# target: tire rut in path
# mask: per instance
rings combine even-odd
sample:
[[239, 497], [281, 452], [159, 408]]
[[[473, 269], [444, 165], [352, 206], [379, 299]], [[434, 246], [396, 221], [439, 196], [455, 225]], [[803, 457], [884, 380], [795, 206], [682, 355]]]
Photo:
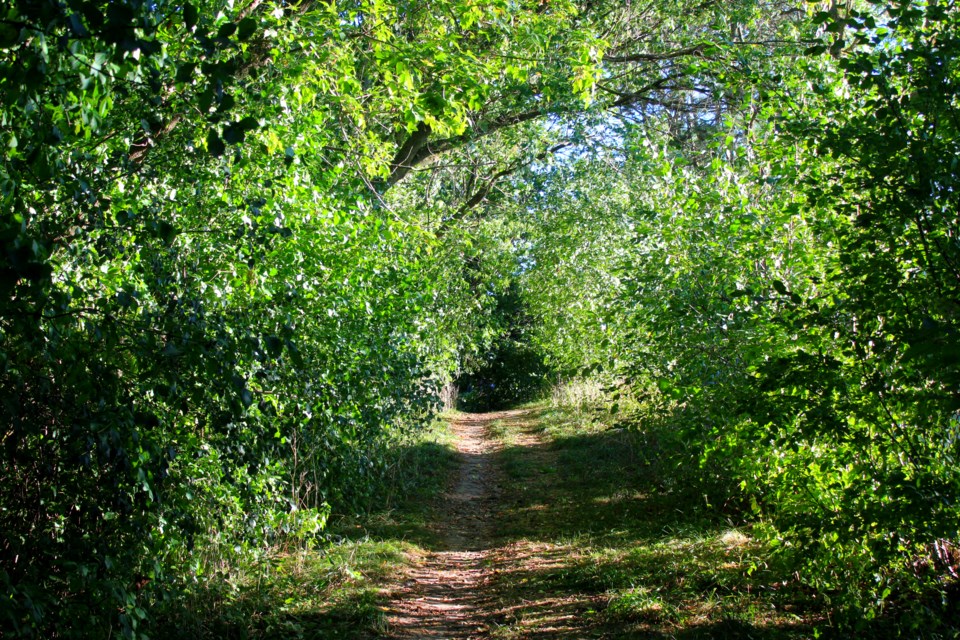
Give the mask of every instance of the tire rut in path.
[[388, 614], [390, 637], [395, 639], [438, 638], [462, 640], [486, 637], [493, 606], [485, 599], [493, 572], [488, 563], [491, 545], [493, 518], [497, 495], [496, 466], [491, 458], [497, 446], [487, 435], [488, 426], [495, 420], [514, 417], [523, 413], [516, 411], [463, 415], [452, 421], [451, 427], [457, 438], [457, 447], [461, 460], [455, 483], [444, 496], [438, 515], [442, 548], [429, 553], [418, 566], [407, 573]]

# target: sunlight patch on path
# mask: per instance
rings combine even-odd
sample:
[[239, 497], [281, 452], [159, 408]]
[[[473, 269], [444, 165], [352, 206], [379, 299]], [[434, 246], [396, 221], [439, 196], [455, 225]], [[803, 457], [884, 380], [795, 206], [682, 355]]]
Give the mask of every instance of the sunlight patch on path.
[[424, 638], [468, 639], [488, 636], [491, 603], [483, 598], [494, 571], [488, 561], [493, 519], [492, 514], [497, 498], [497, 472], [490, 458], [498, 445], [486, 435], [489, 424], [496, 420], [518, 416], [523, 412], [512, 411], [477, 415], [461, 415], [450, 423], [456, 436], [461, 462], [455, 484], [448, 490], [439, 509], [441, 521], [443, 548], [428, 553], [419, 564], [405, 575], [403, 583], [396, 590], [388, 614], [388, 623], [392, 639]]

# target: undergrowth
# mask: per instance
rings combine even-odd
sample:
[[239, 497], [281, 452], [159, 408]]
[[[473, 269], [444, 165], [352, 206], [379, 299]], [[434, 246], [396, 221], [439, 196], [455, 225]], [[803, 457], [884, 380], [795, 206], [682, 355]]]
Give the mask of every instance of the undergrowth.
[[530, 406], [524, 419], [499, 421], [491, 430], [504, 447], [500, 456], [505, 502], [499, 517], [501, 571], [494, 586], [505, 613], [496, 634], [500, 638], [522, 638], [553, 630], [557, 637], [658, 638], [807, 638], [812, 634], [822, 615], [821, 602], [798, 586], [785, 568], [771, 563], [767, 546], [754, 534], [753, 526], [741, 513], [709, 498], [695, 481], [676, 482], [675, 461], [654, 434], [614, 427], [610, 411], [593, 411], [581, 405], [571, 408], [541, 404]]
[[[744, 471], [765, 466], [763, 458], [716, 455], [721, 439], [703, 439], [695, 411], [650, 405], [655, 400], [607, 395], [604, 401], [566, 403], [564, 394], [554, 393], [552, 402], [535, 406], [536, 418], [525, 426], [502, 424], [497, 433], [504, 445], [504, 471], [515, 488], [506, 490], [524, 497], [511, 509], [507, 527], [515, 537], [555, 544], [554, 556], [567, 559], [536, 578], [537, 587], [572, 596], [590, 594], [595, 598], [595, 628], [617, 628], [615, 637], [661, 633], [669, 637], [794, 637], [957, 638], [959, 590], [947, 571], [938, 588], [914, 589], [920, 572], [934, 573], [936, 558], [952, 554], [954, 546], [945, 544], [934, 561], [925, 560], [922, 548], [911, 562], [891, 563], [839, 542], [823, 547], [796, 534], [823, 526], [817, 513], [799, 511], [809, 496], [781, 496], [744, 482]], [[786, 498], [796, 509], [794, 529], [785, 529], [777, 510]], [[540, 445], [523, 446], [524, 432], [537, 435]], [[883, 584], [866, 580], [880, 571], [886, 576]], [[537, 471], [546, 467], [558, 470], [549, 477]], [[900, 593], [884, 585], [906, 585]], [[855, 523], [855, 514], [837, 514]]]
[[399, 442], [390, 450], [386, 474], [369, 498], [367, 509], [361, 513], [334, 514], [324, 534], [310, 543], [278, 544], [261, 552], [258, 560], [232, 564], [224, 562], [220, 579], [198, 582], [198, 588], [186, 597], [158, 604], [162, 612], [153, 637], [204, 639], [221, 638], [291, 640], [302, 638], [329, 638], [356, 639], [381, 637], [388, 629], [384, 611], [390, 584], [402, 569], [435, 541], [429, 506], [445, 485], [456, 460], [448, 424], [438, 419], [430, 429]]

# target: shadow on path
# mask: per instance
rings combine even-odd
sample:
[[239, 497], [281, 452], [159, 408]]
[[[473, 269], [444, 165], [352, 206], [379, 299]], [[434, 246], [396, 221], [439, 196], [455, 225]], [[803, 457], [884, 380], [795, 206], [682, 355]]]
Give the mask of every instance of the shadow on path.
[[491, 608], [488, 595], [492, 572], [487, 560], [492, 538], [493, 516], [498, 497], [497, 469], [494, 463], [495, 444], [486, 432], [493, 421], [520, 416], [522, 412], [508, 411], [495, 413], [462, 415], [451, 422], [451, 427], [457, 438], [457, 446], [460, 462], [455, 482], [445, 494], [437, 512], [439, 531], [438, 542], [418, 566], [407, 573], [388, 614], [388, 624], [393, 638], [430, 638], [461, 639], [485, 637], [489, 630], [488, 617]]
[[748, 570], [754, 550], [749, 537], [733, 528], [723, 512], [705, 503], [692, 486], [674, 486], [636, 434], [608, 429], [583, 432], [579, 426], [557, 431], [541, 409], [460, 416], [452, 422], [460, 461], [452, 484], [435, 510], [436, 529], [426, 548], [427, 554], [396, 589], [387, 615], [391, 638], [504, 639], [616, 638], [769, 640], [805, 637], [809, 631], [795, 614], [797, 593], [769, 588], [775, 576], [768, 569]]

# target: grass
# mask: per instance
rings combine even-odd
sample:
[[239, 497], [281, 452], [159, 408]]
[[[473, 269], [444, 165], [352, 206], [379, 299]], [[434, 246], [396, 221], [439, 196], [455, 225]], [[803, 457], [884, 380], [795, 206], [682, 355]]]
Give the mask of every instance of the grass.
[[750, 536], [750, 527], [710, 504], [694, 483], [681, 485], [669, 479], [648, 436], [609, 427], [583, 413], [534, 404], [522, 419], [498, 422], [492, 430], [502, 446], [501, 460], [503, 507], [499, 514], [498, 577], [494, 585], [501, 608], [497, 638], [744, 638], [782, 639], [810, 637], [818, 616], [818, 606], [765, 559], [771, 554]]
[[[696, 482], [688, 481], [697, 471], [669, 469], [655, 435], [611, 428], [591, 413], [534, 404], [521, 414], [492, 423], [491, 434], [500, 444], [492, 459], [500, 483], [487, 561], [493, 579], [482, 587], [491, 612], [489, 636], [502, 639], [607, 638], [788, 640], [811, 637], [820, 617], [821, 605], [767, 559], [772, 555], [751, 534], [750, 524], [728, 509], [712, 505]], [[180, 633], [153, 634], [158, 637], [290, 639], [333, 638], [352, 640], [381, 637], [387, 632], [385, 608], [403, 570], [441, 545], [443, 523], [436, 522], [436, 497], [447, 484], [456, 459], [451, 434], [442, 422], [431, 431], [392, 452], [389, 479], [366, 515], [333, 519], [328, 531], [329, 541], [320, 551], [276, 553], [257, 566], [238, 569], [218, 588], [201, 593], [168, 623]]]
[[457, 460], [447, 422], [438, 419], [432, 428], [391, 451], [387, 479], [372, 497], [368, 513], [332, 518], [324, 540], [314, 549], [274, 549], [265, 554], [258, 563], [231, 567], [221, 581], [208, 583], [185, 599], [179, 599], [176, 607], [166, 607], [151, 637], [292, 640], [330, 638], [357, 640], [381, 637], [386, 631], [385, 606], [389, 600], [391, 586], [404, 569], [436, 543], [436, 526], [431, 517], [432, 503], [445, 486]]
[[[493, 423], [489, 430], [500, 446], [489, 455], [499, 486], [495, 491], [494, 522], [484, 562], [490, 570], [482, 583], [483, 618], [489, 636], [500, 639], [623, 638], [698, 640], [789, 640], [814, 637], [847, 637], [831, 631], [829, 607], [782, 566], [737, 501], [729, 499], [729, 480], [702, 472], [696, 456], [685, 456], [675, 433], [612, 428], [607, 414], [538, 404]], [[153, 637], [285, 640], [318, 638], [367, 639], [388, 634], [385, 611], [405, 569], [444, 545], [444, 522], [438, 520], [437, 498], [457, 468], [452, 436], [446, 422], [438, 422], [430, 432], [391, 451], [388, 479], [363, 515], [333, 519], [319, 551], [274, 551], [255, 565], [230, 568], [219, 583], [210, 583], [168, 613]]]

